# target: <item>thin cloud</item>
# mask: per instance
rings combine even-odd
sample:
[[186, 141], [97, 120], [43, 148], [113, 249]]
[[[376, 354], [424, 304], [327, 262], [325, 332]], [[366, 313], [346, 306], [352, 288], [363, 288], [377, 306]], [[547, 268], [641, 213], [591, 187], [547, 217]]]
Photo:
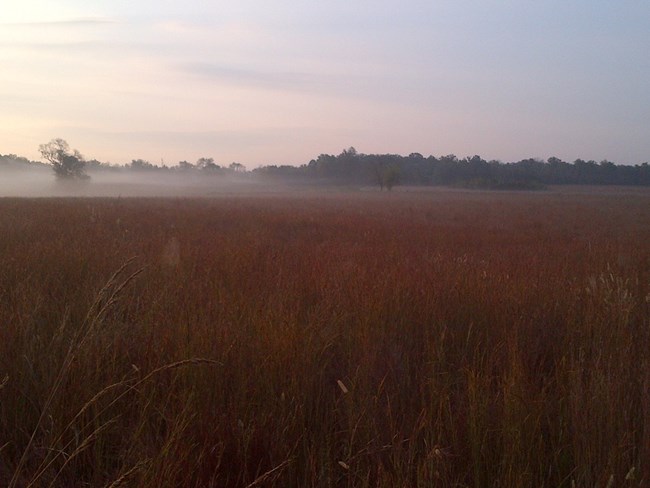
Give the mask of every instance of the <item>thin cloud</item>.
[[115, 19], [106, 17], [84, 17], [80, 18], [75, 18], [47, 21], [25, 22], [0, 22], [0, 25], [5, 26], [45, 27], [55, 27], [59, 26], [63, 27], [76, 26], [93, 26], [105, 24], [114, 24], [119, 22]]
[[294, 134], [312, 130], [311, 126], [295, 127], [264, 127], [230, 130], [184, 131], [180, 130], [122, 131], [89, 130], [85, 128], [75, 128], [74, 130], [108, 138], [132, 141], [147, 141], [164, 142], [173, 144], [182, 142], [205, 143], [234, 143], [244, 146], [250, 144], [264, 144], [284, 136], [288, 133]]
[[149, 55], [159, 53], [164, 46], [163, 44], [152, 42], [146, 42], [107, 40], [90, 40], [51, 42], [39, 41], [41, 42], [27, 41], [0, 41], [0, 48], [7, 48], [36, 51], [49, 52], [60, 52], [64, 54], [68, 54], [77, 52], [88, 53], [95, 55], [110, 53], [123, 55], [127, 53], [131, 55]]
[[185, 72], [218, 81], [223, 81], [234, 84], [284, 90], [292, 90], [301, 89], [306, 90], [318, 88], [322, 81], [322, 77], [313, 74], [296, 72], [282, 71], [268, 71], [252, 69], [209, 63], [190, 63], [181, 65], [181, 69]]
[[401, 105], [418, 105], [422, 103], [421, 99], [412, 95], [409, 90], [398, 90], [399, 82], [392, 74], [378, 74], [356, 73], [347, 72], [343, 74], [338, 71], [321, 72], [276, 71], [246, 68], [223, 64], [197, 62], [179, 65], [181, 70], [191, 75], [201, 77], [209, 81], [228, 84], [233, 86], [284, 92], [305, 93], [318, 96], [371, 101]]

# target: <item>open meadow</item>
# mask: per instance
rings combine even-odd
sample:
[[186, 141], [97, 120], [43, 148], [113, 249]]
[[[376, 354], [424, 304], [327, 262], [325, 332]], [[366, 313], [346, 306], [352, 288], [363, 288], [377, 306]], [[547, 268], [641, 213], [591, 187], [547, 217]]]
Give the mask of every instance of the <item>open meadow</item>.
[[0, 487], [376, 487], [577, 487], [646, 486], [650, 479], [650, 193], [646, 190], [564, 191], [505, 193], [460, 191], [330, 192], [190, 198], [88, 198], [0, 199]]

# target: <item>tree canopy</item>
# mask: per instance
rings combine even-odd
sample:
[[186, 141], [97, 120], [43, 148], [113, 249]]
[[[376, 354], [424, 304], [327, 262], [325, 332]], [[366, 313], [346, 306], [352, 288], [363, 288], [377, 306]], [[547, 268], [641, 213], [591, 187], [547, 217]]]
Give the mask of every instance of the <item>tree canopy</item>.
[[62, 139], [58, 138], [50, 141], [49, 143], [39, 145], [39, 151], [43, 158], [51, 164], [57, 178], [64, 180], [84, 180], [89, 178], [85, 171], [86, 163], [83, 157], [78, 150], [71, 150], [67, 142]]

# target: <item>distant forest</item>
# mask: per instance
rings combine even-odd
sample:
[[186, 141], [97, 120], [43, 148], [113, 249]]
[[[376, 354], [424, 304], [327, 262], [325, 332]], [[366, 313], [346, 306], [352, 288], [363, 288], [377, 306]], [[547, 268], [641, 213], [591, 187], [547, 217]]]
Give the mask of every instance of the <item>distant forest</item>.
[[[397, 185], [420, 186], [447, 186], [483, 189], [541, 189], [549, 185], [624, 185], [645, 186], [650, 185], [650, 165], [646, 162], [640, 165], [619, 165], [609, 161], [596, 162], [579, 159], [571, 163], [552, 157], [545, 161], [531, 158], [515, 162], [487, 161], [477, 155], [460, 159], [454, 155], [425, 157], [419, 153], [412, 153], [407, 156], [388, 154], [361, 154], [352, 147], [336, 155], [322, 154], [308, 163], [299, 166], [281, 165], [267, 165], [248, 171], [242, 164], [234, 163], [224, 166], [215, 163], [213, 158], [201, 158], [195, 163], [181, 161], [175, 166], [156, 165], [141, 159], [133, 160], [125, 166], [103, 163], [96, 160], [85, 161], [85, 169], [91, 172], [106, 171], [163, 172], [181, 174], [203, 172], [215, 175], [234, 175], [281, 181], [296, 184], [315, 184], [367, 186], [371, 185], [388, 190]], [[0, 157], [0, 171], [8, 170], [47, 169], [50, 165], [10, 154]]]

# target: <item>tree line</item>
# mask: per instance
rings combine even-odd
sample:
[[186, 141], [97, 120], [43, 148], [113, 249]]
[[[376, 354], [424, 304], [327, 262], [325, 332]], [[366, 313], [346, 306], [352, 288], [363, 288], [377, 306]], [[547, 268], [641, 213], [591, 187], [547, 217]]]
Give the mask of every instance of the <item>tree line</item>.
[[[361, 154], [351, 147], [336, 155], [322, 154], [308, 163], [299, 166], [283, 165], [267, 165], [248, 171], [242, 164], [234, 162], [226, 166], [218, 165], [213, 158], [201, 157], [194, 163], [180, 161], [174, 166], [159, 165], [138, 158], [125, 165], [113, 165], [95, 160], [87, 160], [76, 150], [71, 150], [67, 142], [61, 139], [55, 139], [39, 147], [42, 157], [53, 170], [58, 179], [88, 180], [88, 170], [101, 171], [166, 172], [184, 174], [191, 172], [200, 172], [221, 175], [233, 174], [270, 180], [279, 180], [300, 184], [317, 184], [366, 186], [375, 185], [381, 189], [391, 190], [395, 185], [428, 186], [438, 185], [471, 188], [504, 189], [541, 189], [548, 185], [650, 185], [650, 165], [646, 162], [639, 165], [621, 165], [605, 160], [600, 162], [578, 159], [570, 163], [553, 156], [546, 161], [531, 158], [514, 162], [488, 161], [477, 155], [460, 159], [454, 155], [424, 157], [421, 153], [412, 153], [407, 156], [392, 154]], [[4, 156], [0, 155], [0, 168], [13, 168], [44, 167], [43, 163], [35, 162], [12, 154]]]
[[322, 154], [307, 164], [298, 167], [290, 166], [263, 166], [253, 171], [262, 174], [286, 179], [320, 181], [342, 184], [364, 185], [373, 184], [390, 190], [396, 184], [423, 186], [433, 186], [438, 185], [474, 188], [509, 189], [539, 189], [549, 185], [650, 185], [650, 166], [647, 162], [640, 165], [618, 165], [606, 160], [598, 162], [579, 159], [570, 164], [554, 156], [545, 161], [531, 158], [515, 162], [488, 161], [477, 155], [460, 159], [454, 155], [424, 157], [419, 153], [412, 153], [407, 156], [391, 154], [360, 154], [352, 147], [336, 155]]

